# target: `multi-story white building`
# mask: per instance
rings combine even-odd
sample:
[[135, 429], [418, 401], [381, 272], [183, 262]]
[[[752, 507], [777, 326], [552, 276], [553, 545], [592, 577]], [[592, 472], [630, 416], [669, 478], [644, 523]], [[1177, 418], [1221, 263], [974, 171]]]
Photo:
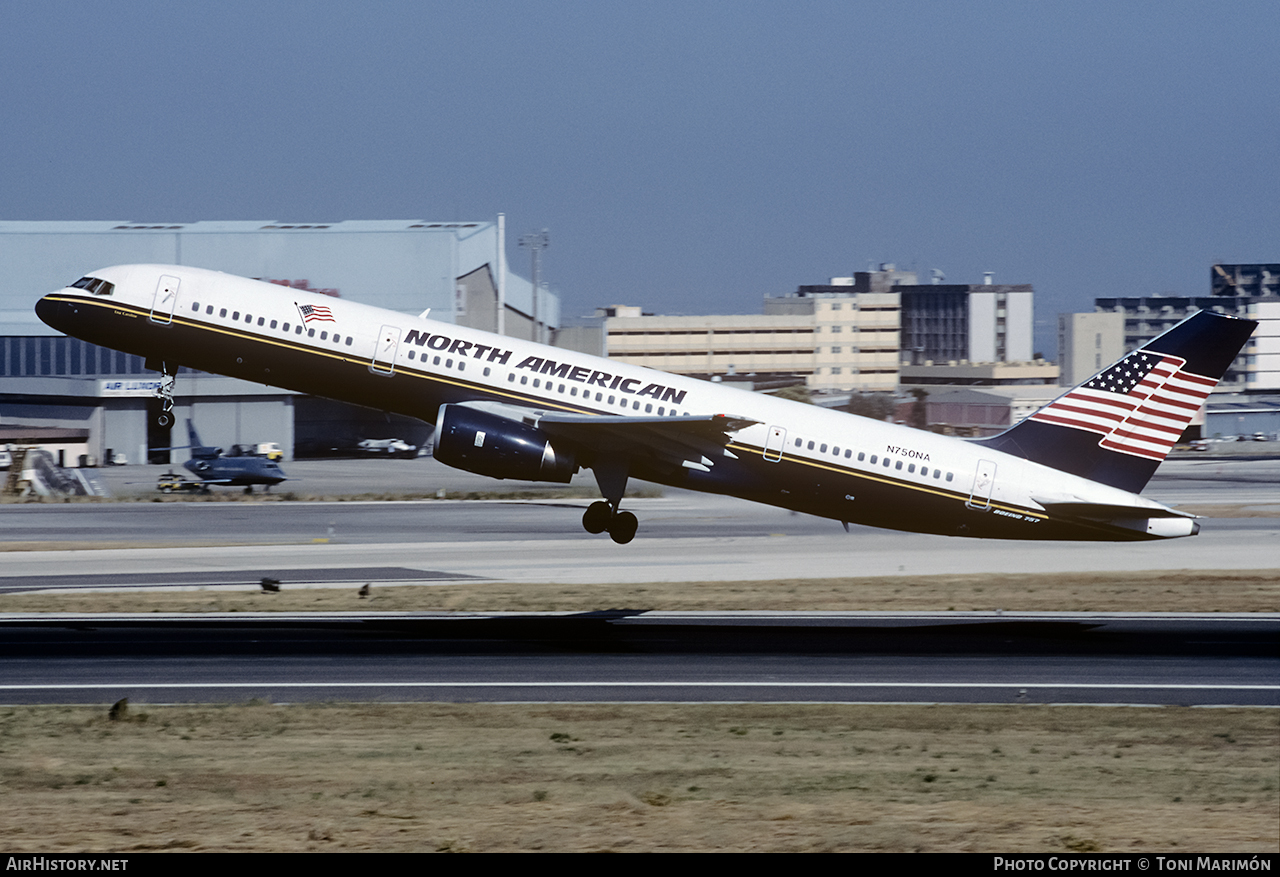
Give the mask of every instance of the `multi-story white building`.
[[1058, 351], [1060, 371], [1059, 384], [1068, 387], [1077, 386], [1123, 356], [1126, 351], [1124, 330], [1125, 319], [1123, 314], [1112, 312], [1066, 313], [1058, 315]]

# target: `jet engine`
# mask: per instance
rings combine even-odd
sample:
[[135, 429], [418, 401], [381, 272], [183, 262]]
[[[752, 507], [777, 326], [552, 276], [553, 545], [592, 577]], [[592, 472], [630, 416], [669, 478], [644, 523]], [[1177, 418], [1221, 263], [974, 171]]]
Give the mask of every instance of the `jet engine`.
[[495, 478], [568, 483], [578, 467], [573, 454], [553, 448], [549, 437], [543, 431], [532, 425], [488, 412], [458, 405], [447, 404], [440, 407], [434, 437], [434, 458], [448, 466]]

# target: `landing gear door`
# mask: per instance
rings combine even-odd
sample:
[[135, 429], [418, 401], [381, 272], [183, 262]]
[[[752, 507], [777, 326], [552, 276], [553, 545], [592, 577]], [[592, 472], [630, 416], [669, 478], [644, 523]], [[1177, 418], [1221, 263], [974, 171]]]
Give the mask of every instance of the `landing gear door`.
[[993, 461], [979, 460], [970, 497], [966, 504], [969, 508], [984, 511], [990, 508], [996, 470], [996, 465]]
[[770, 426], [763, 456], [766, 461], [773, 462], [777, 462], [781, 460], [786, 437], [786, 429], [776, 426]]
[[393, 374], [396, 354], [400, 337], [400, 330], [395, 326], [385, 325], [381, 327], [372, 361], [369, 369], [376, 374], [389, 375]]
[[150, 315], [150, 321], [161, 324], [171, 324], [177, 301], [180, 282], [179, 278], [165, 275], [159, 278], [153, 301], [153, 305]]

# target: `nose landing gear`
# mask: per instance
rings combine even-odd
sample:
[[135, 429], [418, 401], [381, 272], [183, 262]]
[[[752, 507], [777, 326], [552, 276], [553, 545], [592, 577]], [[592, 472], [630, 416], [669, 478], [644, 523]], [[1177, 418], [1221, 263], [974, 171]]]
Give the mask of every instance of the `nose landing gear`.
[[172, 426], [175, 420], [172, 410], [174, 406], [174, 391], [176, 383], [176, 374], [170, 372], [167, 362], [159, 362], [159, 368], [155, 369], [155, 363], [149, 360], [146, 364], [146, 368], [152, 368], [161, 372], [160, 384], [153, 393], [162, 400], [162, 409], [155, 417], [156, 425], [163, 430]]

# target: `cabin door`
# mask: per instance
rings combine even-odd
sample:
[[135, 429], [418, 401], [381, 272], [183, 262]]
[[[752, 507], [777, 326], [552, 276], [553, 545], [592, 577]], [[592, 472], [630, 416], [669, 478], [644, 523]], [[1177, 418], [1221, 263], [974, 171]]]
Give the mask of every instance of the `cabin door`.
[[989, 510], [996, 471], [996, 465], [993, 461], [979, 460], [970, 496], [966, 504], [970, 508], [977, 510]]
[[396, 353], [400, 337], [400, 331], [396, 326], [385, 325], [381, 328], [372, 361], [370, 365], [370, 370], [378, 374], [389, 375], [393, 374]]
[[777, 462], [781, 460], [786, 437], [786, 429], [776, 426], [771, 426], [767, 438], [763, 456], [766, 461], [773, 462]]
[[171, 324], [176, 305], [180, 282], [179, 278], [165, 275], [160, 277], [155, 293], [150, 318], [154, 322], [164, 324]]

